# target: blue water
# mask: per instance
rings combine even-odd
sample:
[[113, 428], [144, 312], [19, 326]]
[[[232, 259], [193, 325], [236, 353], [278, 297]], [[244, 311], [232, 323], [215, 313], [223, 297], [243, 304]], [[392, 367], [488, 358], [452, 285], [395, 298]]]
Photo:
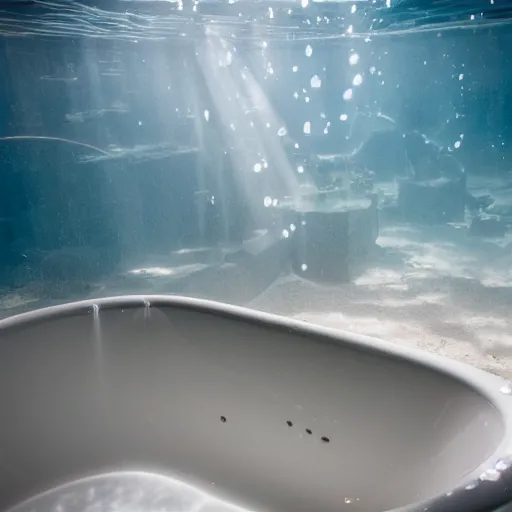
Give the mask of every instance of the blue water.
[[0, 4], [0, 306], [1, 316], [84, 298], [132, 293], [172, 293], [220, 300], [301, 318], [439, 352], [511, 378], [512, 337], [508, 309], [512, 299], [512, 257], [510, 229], [512, 218], [511, 133], [510, 6], [504, 1], [423, 3], [418, 1], [291, 2], [111, 1], [88, 2], [19, 0]]

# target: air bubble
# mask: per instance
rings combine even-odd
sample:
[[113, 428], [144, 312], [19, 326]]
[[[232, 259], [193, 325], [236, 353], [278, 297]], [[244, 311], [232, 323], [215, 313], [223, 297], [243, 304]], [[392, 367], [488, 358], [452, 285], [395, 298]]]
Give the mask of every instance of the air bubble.
[[480, 480], [483, 481], [496, 481], [500, 479], [501, 473], [496, 469], [489, 469], [480, 475]]
[[322, 82], [319, 76], [318, 75], [314, 75], [311, 79], [310, 82], [311, 88], [320, 88], [322, 83]]
[[356, 65], [359, 61], [359, 56], [357, 53], [353, 53], [355, 54], [350, 55], [349, 60], [350, 65]]
[[343, 99], [346, 101], [351, 100], [353, 96], [353, 90], [350, 88], [343, 93]]
[[506, 462], [502, 460], [500, 460], [496, 463], [495, 468], [496, 470], [500, 471], [504, 471], [508, 469], [508, 466]]
[[508, 395], [512, 394], [512, 385], [509, 381], [508, 383], [501, 387], [500, 390], [501, 393]]
[[149, 301], [148, 300], [144, 300], [144, 316], [147, 320], [150, 316], [151, 314], [150, 307], [151, 309], [151, 305]]

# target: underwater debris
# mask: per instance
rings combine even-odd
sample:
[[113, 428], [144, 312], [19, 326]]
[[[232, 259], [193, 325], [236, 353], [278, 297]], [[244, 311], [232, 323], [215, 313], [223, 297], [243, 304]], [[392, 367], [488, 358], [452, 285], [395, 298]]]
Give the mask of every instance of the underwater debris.
[[59, 137], [45, 136], [19, 135], [14, 136], [8, 136], [0, 137], [0, 141], [14, 141], [18, 140], [23, 141], [31, 141], [39, 140], [59, 142], [74, 145], [80, 146], [86, 148], [91, 149], [102, 154], [106, 156], [112, 156], [112, 154], [102, 149], [87, 143], [85, 143], [69, 139]]

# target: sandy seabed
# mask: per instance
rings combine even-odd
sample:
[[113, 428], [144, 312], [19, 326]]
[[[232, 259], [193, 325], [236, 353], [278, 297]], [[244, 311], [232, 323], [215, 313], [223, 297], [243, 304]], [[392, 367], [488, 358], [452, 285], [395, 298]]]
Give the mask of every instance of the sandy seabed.
[[[294, 276], [284, 277], [250, 303], [250, 307], [352, 332], [378, 337], [398, 344], [416, 347], [468, 363], [512, 380], [512, 235], [499, 239], [483, 239], [470, 236], [466, 225], [451, 225], [435, 227], [403, 225], [384, 226], [380, 233], [376, 254], [365, 271], [348, 284], [321, 286]], [[472, 187], [479, 192], [489, 192], [502, 202], [512, 201], [512, 191], [504, 192], [500, 182], [479, 179]]]

